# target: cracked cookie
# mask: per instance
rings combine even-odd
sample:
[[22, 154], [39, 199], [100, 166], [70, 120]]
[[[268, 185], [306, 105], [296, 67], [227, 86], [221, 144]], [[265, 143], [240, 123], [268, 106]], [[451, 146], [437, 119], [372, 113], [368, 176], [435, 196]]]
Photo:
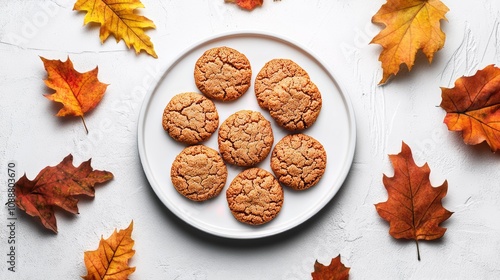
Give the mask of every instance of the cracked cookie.
[[248, 89], [250, 85], [252, 73], [250, 63], [245, 55], [234, 49], [225, 46], [209, 49], [196, 61], [194, 72], [194, 77], [196, 85], [201, 92], [210, 98], [222, 101], [231, 101], [236, 99], [243, 95]]
[[322, 105], [322, 97], [317, 87], [309, 78], [303, 77], [287, 77], [276, 84], [273, 90], [273, 94], [269, 96], [266, 104], [271, 116], [276, 122], [280, 126], [288, 130], [294, 131], [306, 129], [314, 123], [319, 115]]
[[258, 168], [251, 168], [242, 172], [234, 178], [226, 192], [226, 196], [229, 208], [236, 219], [241, 222], [252, 225], [258, 225], [266, 223], [274, 219], [281, 209], [283, 202], [284, 196], [282, 187], [273, 175], [264, 169]]
[[257, 98], [258, 103], [260, 107], [267, 110], [268, 106], [267, 104], [269, 96], [272, 96], [275, 86], [280, 82], [286, 78], [295, 77], [304, 77], [309, 79], [309, 76], [307, 72], [295, 62], [289, 59], [272, 59], [264, 65], [257, 75], [255, 80], [254, 87], [255, 94]]
[[259, 112], [248, 110], [242, 110], [233, 114], [226, 119], [219, 128], [218, 139], [219, 150], [224, 161], [239, 166], [252, 166], [264, 160], [269, 153], [273, 145], [274, 139], [271, 123]]
[[171, 168], [171, 181], [178, 192], [184, 196], [194, 201], [205, 201], [218, 195], [224, 187], [227, 179], [227, 169], [222, 159], [217, 151], [203, 145], [187, 146], [175, 159]]
[[171, 137], [177, 141], [188, 144], [196, 144], [207, 139], [217, 130], [219, 123], [219, 117], [214, 103], [210, 100], [201, 94], [192, 92], [177, 94], [172, 98], [164, 110], [162, 121], [163, 128]]
[[326, 165], [326, 152], [321, 143], [312, 137], [302, 134], [295, 134], [286, 136], [278, 142], [273, 150], [271, 157], [271, 167], [279, 182], [286, 186], [296, 190], [305, 190], [317, 184], [325, 171]]

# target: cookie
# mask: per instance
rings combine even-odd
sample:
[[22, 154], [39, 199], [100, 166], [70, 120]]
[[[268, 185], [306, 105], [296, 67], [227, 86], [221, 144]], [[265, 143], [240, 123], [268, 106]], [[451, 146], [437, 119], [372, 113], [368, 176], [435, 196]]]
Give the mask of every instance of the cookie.
[[196, 144], [206, 140], [217, 130], [219, 123], [219, 117], [214, 103], [203, 95], [192, 92], [177, 94], [172, 98], [165, 108], [163, 113], [162, 124], [165, 131], [174, 139], [180, 142], [188, 144]]
[[304, 190], [310, 188], [318, 183], [325, 171], [327, 159], [326, 158], [326, 151], [320, 142], [313, 138], [304, 134], [295, 134], [286, 136], [278, 142], [272, 152], [271, 159], [271, 167], [279, 182], [286, 186], [296, 190]]
[[227, 179], [227, 169], [222, 159], [217, 151], [203, 145], [187, 146], [175, 159], [171, 168], [171, 180], [175, 188], [179, 193], [193, 201], [205, 201], [218, 195], [224, 187]]
[[271, 116], [277, 124], [286, 129], [292, 131], [296, 131], [305, 129], [311, 126], [316, 120], [321, 110], [322, 104], [322, 99], [321, 94], [317, 87], [309, 78], [303, 77], [287, 77], [279, 82], [273, 89], [273, 94], [269, 96], [265, 104], [267, 106]]
[[282, 187], [273, 175], [264, 169], [256, 168], [250, 168], [237, 175], [231, 183], [226, 192], [226, 196], [229, 208], [236, 219], [241, 222], [252, 225], [258, 225], [266, 223], [275, 218], [280, 211], [283, 204], [284, 196]]
[[301, 77], [310, 78], [307, 72], [295, 62], [289, 59], [273, 59], [266, 63], [257, 75], [255, 80], [254, 87], [255, 94], [257, 98], [258, 103], [260, 107], [267, 110], [268, 108], [267, 102], [270, 95], [272, 95], [275, 87], [278, 83], [286, 78], [295, 77]]
[[231, 101], [237, 99], [247, 91], [250, 86], [252, 73], [250, 63], [245, 55], [234, 49], [227, 47], [217, 47], [208, 50], [196, 61], [194, 72], [194, 77], [196, 85], [201, 92], [210, 98], [222, 101]]
[[219, 128], [218, 139], [219, 150], [223, 159], [228, 163], [240, 166], [252, 166], [260, 162], [266, 158], [272, 147], [274, 139], [271, 123], [259, 112], [247, 110], [242, 110], [233, 114], [226, 119]]

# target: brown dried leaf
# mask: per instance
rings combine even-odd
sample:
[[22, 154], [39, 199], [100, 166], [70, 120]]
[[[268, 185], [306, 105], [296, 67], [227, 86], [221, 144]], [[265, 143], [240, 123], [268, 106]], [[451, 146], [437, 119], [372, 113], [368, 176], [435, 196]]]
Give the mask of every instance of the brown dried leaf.
[[73, 214], [78, 214], [77, 200], [76, 196], [83, 195], [93, 197], [95, 192], [94, 185], [99, 183], [103, 183], [113, 178], [112, 173], [105, 171], [93, 170], [90, 159], [82, 163], [77, 168], [72, 165], [73, 158], [71, 154], [56, 166], [50, 166], [43, 168], [33, 181], [29, 180], [25, 175], [18, 180], [15, 184], [15, 192], [16, 198], [15, 202], [18, 208], [30, 215], [39, 218], [45, 227], [57, 233], [57, 229], [56, 218], [54, 214], [54, 207], [57, 206]]

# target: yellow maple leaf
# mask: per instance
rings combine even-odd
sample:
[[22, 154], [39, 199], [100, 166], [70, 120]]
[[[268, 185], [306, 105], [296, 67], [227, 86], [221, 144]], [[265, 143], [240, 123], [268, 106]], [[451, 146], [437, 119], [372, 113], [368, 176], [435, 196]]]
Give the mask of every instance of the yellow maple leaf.
[[122, 280], [127, 279], [129, 275], [135, 271], [135, 267], [128, 267], [128, 260], [135, 254], [135, 250], [133, 250], [134, 240], [130, 237], [133, 229], [133, 220], [127, 229], [121, 230], [117, 233], [116, 228], [113, 233], [109, 238], [105, 240], [101, 237], [98, 249], [94, 251], [86, 251], [84, 254], [84, 260], [87, 270], [87, 275], [81, 277], [86, 280], [95, 280], [99, 279], [112, 280]]
[[87, 11], [84, 20], [84, 25], [91, 22], [100, 24], [100, 38], [102, 44], [112, 33], [115, 37], [117, 42], [123, 39], [129, 49], [133, 45], [137, 54], [142, 50], [150, 55], [157, 58], [154, 48], [149, 36], [144, 33], [145, 29], [156, 28], [155, 24], [148, 18], [135, 14], [134, 10], [138, 8], [144, 8], [144, 5], [138, 0], [77, 0], [72, 10]]
[[384, 48], [379, 58], [382, 63], [383, 73], [383, 77], [379, 84], [386, 83], [389, 77], [398, 73], [401, 64], [405, 64], [410, 71], [413, 67], [417, 51], [421, 48], [431, 64], [435, 52], [439, 50], [444, 46], [445, 36], [440, 26], [440, 20], [445, 19], [445, 14], [449, 11], [448, 7], [439, 0], [388, 0], [372, 18], [372, 22], [384, 24], [385, 28], [372, 39], [371, 43], [379, 44]]

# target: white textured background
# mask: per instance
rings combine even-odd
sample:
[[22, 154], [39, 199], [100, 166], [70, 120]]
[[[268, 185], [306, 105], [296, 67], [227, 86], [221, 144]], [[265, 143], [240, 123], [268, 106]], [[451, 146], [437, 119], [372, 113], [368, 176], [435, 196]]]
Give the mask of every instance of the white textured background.
[[[420, 55], [411, 73], [403, 72], [384, 87], [376, 86], [382, 75], [378, 58], [380, 47], [368, 43], [381, 28], [371, 23], [371, 18], [385, 1], [347, 0], [284, 0], [277, 2], [266, 0], [262, 8], [247, 12], [218, 0], [143, 0], [145, 7], [141, 13], [154, 21], [158, 28], [148, 32], [160, 58], [156, 60], [144, 54], [137, 56], [111, 37], [101, 46], [96, 27], [83, 26], [83, 14], [71, 10], [75, 1], [0, 0], [0, 183], [1, 205], [6, 202], [7, 162], [16, 161], [18, 177], [25, 173], [31, 180], [45, 166], [58, 164], [69, 152], [75, 156], [75, 165], [91, 157], [94, 168], [112, 171], [116, 179], [96, 189], [96, 199], [82, 199], [79, 204], [80, 215], [76, 216], [57, 211], [59, 234], [55, 235], [42, 228], [34, 219], [18, 211], [16, 274], [6, 271], [6, 207], [0, 209], [0, 279], [77, 279], [86, 272], [83, 262], [83, 251], [96, 249], [100, 236], [108, 237], [115, 228], [124, 228], [134, 219], [135, 254], [130, 264], [138, 268], [131, 279], [309, 279], [315, 259], [325, 264], [340, 253], [345, 264], [351, 268], [350, 279], [500, 279], [500, 156], [491, 153], [487, 145], [465, 146], [457, 133], [448, 132], [443, 122], [444, 112], [440, 107], [440, 87], [451, 87], [456, 79], [463, 75], [469, 75], [500, 60], [500, 2], [493, 0], [443, 1], [450, 9], [442, 28], [447, 35], [444, 49], [438, 52], [432, 66]], [[294, 39], [320, 56], [332, 70], [352, 100], [357, 121], [357, 148], [350, 174], [341, 190], [320, 213], [300, 227], [275, 237], [244, 242], [213, 237], [191, 228], [169, 212], [152, 191], [142, 171], [137, 149], [137, 121], [144, 93], [164, 68], [186, 48], [208, 36], [236, 30], [253, 30], [277, 33]], [[442, 225], [449, 229], [443, 238], [434, 242], [421, 242], [422, 261], [417, 262], [414, 242], [397, 241], [388, 235], [388, 224], [377, 215], [374, 204], [386, 200], [387, 194], [382, 184], [382, 174], [393, 175], [387, 154], [399, 153], [402, 140], [409, 144], [419, 165], [428, 162], [431, 169], [431, 181], [435, 186], [448, 179], [450, 189], [442, 204], [455, 214]], [[79, 72], [88, 71], [99, 65], [99, 80], [110, 84], [102, 103], [85, 117], [91, 133], [87, 136], [79, 119], [54, 117], [58, 107], [41, 95], [52, 91], [43, 84], [46, 74], [39, 56], [65, 60], [68, 54]]]

